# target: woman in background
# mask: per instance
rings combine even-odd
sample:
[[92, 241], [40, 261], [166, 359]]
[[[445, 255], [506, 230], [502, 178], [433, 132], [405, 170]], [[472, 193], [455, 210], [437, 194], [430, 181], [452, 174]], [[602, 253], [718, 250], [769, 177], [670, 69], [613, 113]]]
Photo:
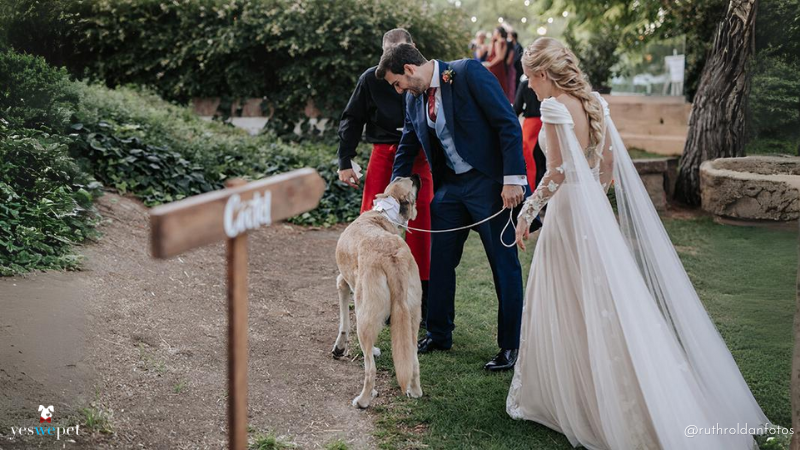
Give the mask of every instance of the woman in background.
[[507, 44], [506, 67], [507, 85], [508, 89], [506, 93], [507, 97], [512, 104], [515, 100], [517, 88], [517, 81], [518, 79], [516, 70], [514, 63], [517, 57], [516, 53], [515, 44], [512, 36], [513, 30], [507, 30], [508, 35]]
[[504, 93], [508, 96], [507, 69], [506, 57], [508, 56], [507, 32], [504, 28], [500, 26], [496, 28], [492, 37], [491, 51], [488, 58], [488, 63], [484, 63], [491, 73], [497, 78]]
[[475, 38], [471, 43], [470, 48], [472, 52], [474, 59], [480, 62], [484, 62], [487, 58], [489, 53], [489, 49], [486, 43], [486, 31], [477, 31]]

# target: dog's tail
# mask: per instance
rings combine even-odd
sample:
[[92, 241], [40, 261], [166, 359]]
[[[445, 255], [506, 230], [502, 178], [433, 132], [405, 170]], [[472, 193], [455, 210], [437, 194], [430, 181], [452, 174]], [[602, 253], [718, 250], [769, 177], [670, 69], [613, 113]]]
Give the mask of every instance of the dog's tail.
[[405, 271], [400, 271], [395, 267], [386, 269], [395, 271], [393, 275], [387, 276], [391, 298], [391, 322], [390, 326], [393, 358], [398, 384], [403, 393], [408, 394], [412, 381], [417, 350], [416, 345], [416, 338], [413, 334], [412, 317], [407, 298], [408, 298], [409, 282], [408, 277], [401, 275]]

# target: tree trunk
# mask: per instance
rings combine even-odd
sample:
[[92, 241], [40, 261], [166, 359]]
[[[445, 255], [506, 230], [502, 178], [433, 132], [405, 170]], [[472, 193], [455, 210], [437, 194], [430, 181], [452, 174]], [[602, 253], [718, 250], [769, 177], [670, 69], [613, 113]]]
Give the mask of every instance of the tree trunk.
[[725, 17], [719, 27], [701, 76], [701, 80], [694, 100], [689, 122], [688, 135], [681, 161], [675, 194], [676, 199], [690, 205], [700, 205], [700, 193], [699, 166], [706, 160], [727, 157], [743, 156], [746, 130], [746, 103], [750, 88], [747, 65], [754, 52], [755, 20], [758, 0], [731, 0]]
[[796, 290], [796, 309], [794, 319], [794, 348], [792, 369], [791, 376], [791, 394], [792, 416], [792, 429], [796, 430], [791, 439], [790, 450], [800, 450], [800, 432], [796, 431], [800, 429], [800, 268], [799, 266]]

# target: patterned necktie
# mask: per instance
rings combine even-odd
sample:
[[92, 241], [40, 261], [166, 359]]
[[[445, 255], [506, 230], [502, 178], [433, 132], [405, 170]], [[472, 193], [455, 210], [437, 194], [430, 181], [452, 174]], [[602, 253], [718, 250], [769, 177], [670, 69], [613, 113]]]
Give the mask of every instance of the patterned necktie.
[[436, 88], [430, 88], [425, 92], [427, 92], [428, 106], [428, 112], [430, 120], [434, 123], [436, 123], [435, 97]]

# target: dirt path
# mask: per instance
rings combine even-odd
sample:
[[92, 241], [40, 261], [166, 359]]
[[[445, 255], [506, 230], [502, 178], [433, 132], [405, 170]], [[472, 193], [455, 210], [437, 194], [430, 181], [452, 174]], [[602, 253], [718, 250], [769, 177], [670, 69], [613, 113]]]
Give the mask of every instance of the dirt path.
[[[78, 415], [79, 408], [92, 407], [113, 414], [109, 424], [115, 432], [109, 436], [80, 437], [66, 448], [226, 448], [226, 313], [223, 245], [209, 246], [165, 262], [149, 258], [146, 212], [134, 201], [108, 194], [97, 203], [107, 223], [100, 228], [104, 235], [100, 242], [80, 250], [88, 258], [83, 272], [43, 274], [0, 280], [0, 448], [51, 447], [56, 439], [34, 435], [12, 439], [9, 426], [38, 426], [38, 404], [56, 405], [55, 419]], [[250, 337], [249, 402], [250, 426], [261, 432], [270, 431], [303, 448], [319, 448], [339, 437], [352, 448], [371, 448], [373, 427], [371, 414], [351, 408], [350, 401], [357, 393], [364, 373], [360, 361], [334, 361], [329, 353], [338, 328], [338, 307], [336, 303], [334, 247], [341, 229], [313, 231], [282, 224], [252, 233], [250, 241]]]

